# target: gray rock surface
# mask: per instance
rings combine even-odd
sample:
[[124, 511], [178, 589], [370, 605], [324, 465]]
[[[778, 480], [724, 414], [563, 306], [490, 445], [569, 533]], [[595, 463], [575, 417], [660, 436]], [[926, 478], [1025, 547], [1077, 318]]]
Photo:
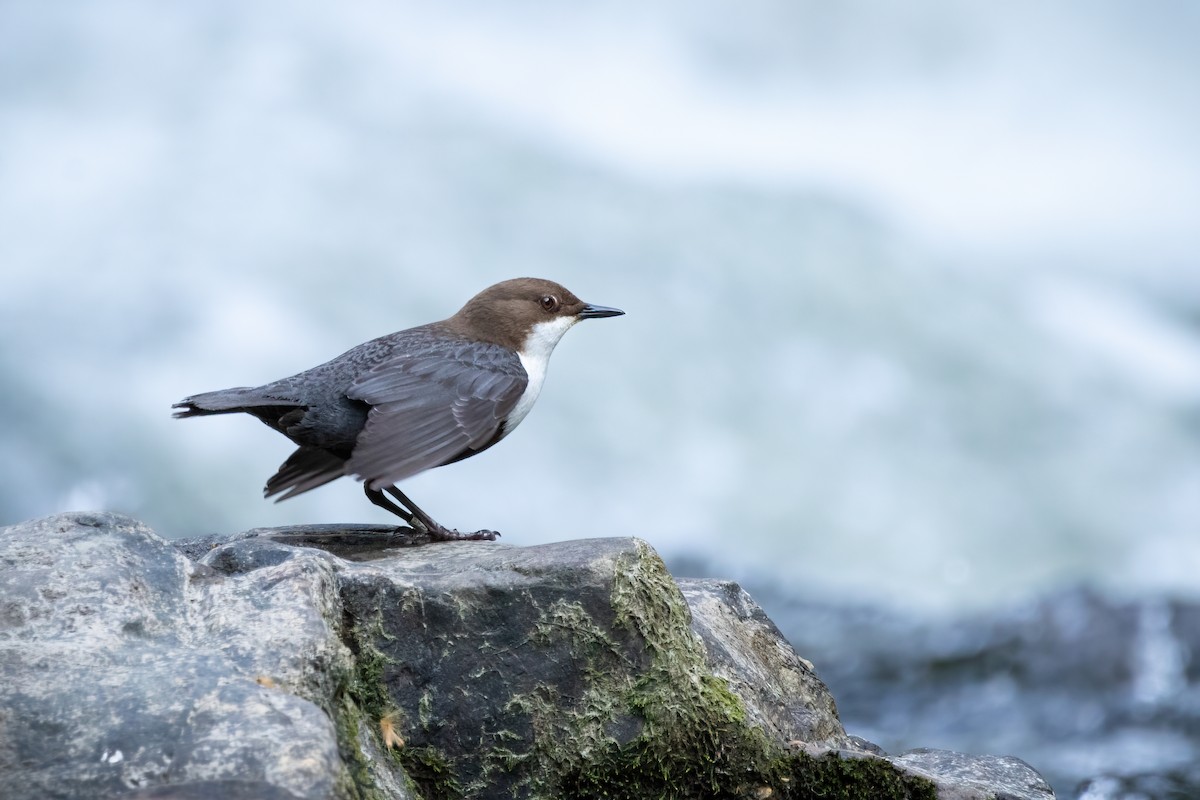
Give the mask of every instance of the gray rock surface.
[[844, 739], [845, 733], [839, 721], [832, 696], [817, 676], [812, 664], [799, 656], [753, 599], [735, 582], [695, 579], [678, 579], [677, 583], [692, 613], [692, 629], [704, 643], [712, 673], [726, 680], [730, 688], [744, 703], [751, 721], [783, 741], [827, 741]]
[[939, 786], [939, 799], [950, 800], [984, 797], [999, 800], [1017, 800], [1021, 798], [1053, 796], [1049, 784], [1026, 763], [1018, 758], [1005, 756], [972, 756], [944, 750], [920, 748], [887, 759], [905, 770], [929, 776]]
[[[193, 563], [139, 522], [111, 514], [70, 514], [0, 529], [0, 771], [11, 797], [106, 797], [142, 787], [228, 780], [260, 780], [303, 799], [330, 797], [343, 773], [331, 717], [321, 704], [351, 660], [326, 618], [338, 598], [329, 559], [307, 554], [231, 579]], [[273, 688], [256, 681], [262, 675], [281, 676]]]
[[168, 543], [134, 520], [111, 514], [66, 514], [0, 529], [0, 783], [7, 798], [299, 798], [767, 796], [934, 797], [975, 798], [1052, 798], [1033, 770], [1016, 760], [916, 752], [885, 759], [843, 731], [827, 689], [744, 591], [729, 582], [673, 580], [652, 548], [636, 539], [602, 539], [528, 547], [469, 542], [432, 544], [379, 527], [318, 526], [252, 531], [238, 536]]

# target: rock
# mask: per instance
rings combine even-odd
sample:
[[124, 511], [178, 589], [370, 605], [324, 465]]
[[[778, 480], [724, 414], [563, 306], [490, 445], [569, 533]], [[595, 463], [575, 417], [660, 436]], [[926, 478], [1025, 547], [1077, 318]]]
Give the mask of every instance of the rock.
[[[325, 617], [338, 602], [330, 560], [313, 551], [239, 577], [224, 577], [191, 562], [139, 522], [112, 514], [58, 516], [0, 530], [0, 771], [11, 798], [104, 797], [143, 787], [229, 780], [259, 780], [302, 798], [328, 798], [346, 778], [327, 700], [353, 662]], [[277, 675], [273, 688], [256, 678]]]
[[[459, 788], [489, 796], [558, 796], [566, 790], [587, 797], [606, 791], [627, 791], [665, 774], [681, 784], [711, 785], [766, 758], [765, 747], [742, 722], [753, 714], [712, 670], [692, 629], [687, 604], [657, 556], [645, 543], [631, 539], [602, 539], [520, 548], [488, 543], [463, 543], [454, 547], [423, 547], [363, 562], [341, 574], [347, 615], [357, 621], [358, 654], [377, 662], [384, 696], [363, 699], [375, 714], [393, 713], [405, 724], [406, 754], [431, 754]], [[795, 727], [796, 734], [816, 741], [843, 734], [827, 692], [815, 677], [808, 685], [818, 696], [791, 698], [792, 703], [826, 711]]]
[[929, 777], [939, 787], [939, 797], [948, 800], [955, 798], [995, 797], [999, 800], [1021, 800], [1054, 796], [1049, 784], [1025, 762], [1013, 757], [983, 756], [970, 756], [949, 751], [923, 748], [908, 751], [898, 756], [890, 757], [889, 761], [907, 771]]
[[916, 752], [889, 758], [844, 732], [826, 687], [743, 590], [723, 581], [673, 581], [653, 549], [637, 539], [601, 539], [528, 547], [472, 542], [427, 544], [384, 527], [317, 526], [254, 531], [235, 537], [168, 543], [134, 520], [114, 515], [69, 514], [0, 529], [0, 779], [10, 798], [316, 798], [705, 797], [1052, 798], [1033, 770], [1014, 760]]
[[712, 673], [724, 680], [745, 706], [750, 720], [782, 741], [827, 741], [845, 737], [832, 697], [815, 673], [812, 664], [799, 657], [764, 612], [737, 583], [725, 581], [678, 578], [678, 584], [691, 612], [693, 630], [704, 644]]
[[[336, 601], [331, 569], [305, 569], [320, 560], [308, 557], [242, 578], [244, 585], [211, 577], [212, 571], [193, 564], [137, 521], [113, 515], [65, 515], [0, 530], [0, 653], [2, 728], [0, 771], [17, 796], [108, 796], [156, 784], [258, 778], [305, 799], [331, 795], [341, 768], [330, 715], [310, 698], [349, 669], [349, 655], [329, 637], [323, 611]], [[253, 642], [255, 622], [269, 618], [277, 631], [271, 646]], [[286, 674], [295, 692], [259, 685], [256, 674]]]

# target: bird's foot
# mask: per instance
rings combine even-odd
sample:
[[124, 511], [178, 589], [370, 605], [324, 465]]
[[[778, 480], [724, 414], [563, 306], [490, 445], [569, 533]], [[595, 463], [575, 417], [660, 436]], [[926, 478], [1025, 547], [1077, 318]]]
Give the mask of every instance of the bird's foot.
[[432, 526], [427, 526], [417, 523], [424, 529], [424, 533], [429, 536], [432, 541], [493, 541], [500, 537], [499, 532], [490, 530], [481, 530], [473, 532], [460, 532], [456, 530], [447, 528], [435, 522]]

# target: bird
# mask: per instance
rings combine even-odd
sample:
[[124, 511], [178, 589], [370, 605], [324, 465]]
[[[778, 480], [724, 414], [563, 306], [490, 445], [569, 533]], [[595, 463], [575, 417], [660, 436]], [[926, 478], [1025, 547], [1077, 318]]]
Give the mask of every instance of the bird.
[[565, 332], [581, 320], [623, 315], [619, 309], [585, 303], [556, 281], [518, 277], [495, 284], [478, 293], [450, 318], [396, 332], [365, 342], [323, 364], [262, 386], [233, 388], [192, 395], [173, 405], [175, 419], [246, 412], [287, 437], [298, 447], [266, 483], [263, 496], [279, 501], [295, 497], [346, 475], [361, 481], [367, 498], [434, 541], [493, 540], [500, 534], [491, 530], [462, 532], [442, 526], [398, 489], [395, 484], [422, 472], [479, 454], [507, 436], [528, 415], [542, 388], [551, 354]]

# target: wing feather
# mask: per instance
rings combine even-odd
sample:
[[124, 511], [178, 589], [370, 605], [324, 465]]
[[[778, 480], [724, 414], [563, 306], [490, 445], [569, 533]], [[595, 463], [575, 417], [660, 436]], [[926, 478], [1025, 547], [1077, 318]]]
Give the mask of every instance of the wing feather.
[[529, 379], [515, 352], [494, 345], [429, 341], [424, 348], [416, 347], [397, 353], [357, 380], [346, 393], [348, 397], [368, 403], [372, 408], [344, 469], [376, 488], [391, 485], [420, 472], [456, 460], [487, 446], [497, 438], [503, 422], [526, 388]]

